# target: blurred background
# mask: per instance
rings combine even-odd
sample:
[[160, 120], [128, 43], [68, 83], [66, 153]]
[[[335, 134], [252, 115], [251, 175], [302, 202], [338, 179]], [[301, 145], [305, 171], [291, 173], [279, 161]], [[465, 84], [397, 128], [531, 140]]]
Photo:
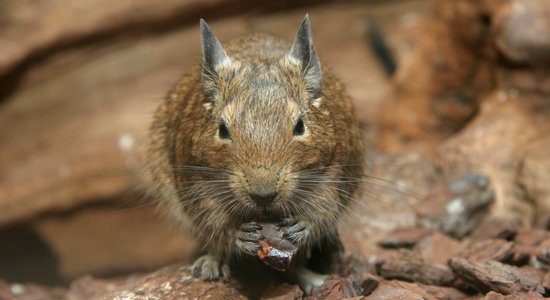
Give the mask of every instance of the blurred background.
[[[0, 279], [9, 282], [30, 282], [61, 286], [86, 273], [101, 277], [153, 270], [173, 262], [191, 262], [196, 251], [193, 239], [161, 218], [150, 203], [141, 177], [143, 157], [141, 153], [153, 111], [180, 76], [200, 61], [199, 18], [205, 18], [222, 42], [248, 32], [263, 31], [292, 40], [306, 12], [310, 13], [315, 44], [320, 57], [345, 84], [354, 101], [370, 150], [367, 159], [386, 169], [376, 171], [380, 177], [421, 195], [442, 178], [455, 178], [476, 170], [490, 176], [498, 197], [490, 213], [520, 218], [529, 225], [541, 221], [550, 207], [550, 136], [550, 76], [550, 9], [548, 1], [400, 0], [288, 0], [267, 2], [243, 0], [143, 0], [125, 1], [5, 0], [0, 2]], [[414, 222], [414, 215], [405, 210], [388, 212], [388, 206], [372, 204], [364, 216], [369, 216], [368, 235], [377, 230], [387, 231], [400, 224]], [[365, 201], [386, 197], [407, 198], [407, 194], [372, 188]], [[370, 248], [349, 237], [350, 249], [368, 253]]]

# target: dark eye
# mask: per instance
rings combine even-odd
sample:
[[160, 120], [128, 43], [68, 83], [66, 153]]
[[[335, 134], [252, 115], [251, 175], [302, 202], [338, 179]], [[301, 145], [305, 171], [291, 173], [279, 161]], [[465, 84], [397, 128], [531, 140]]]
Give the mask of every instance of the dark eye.
[[220, 139], [230, 139], [229, 129], [228, 129], [226, 124], [224, 120], [222, 120], [224, 119], [220, 120], [218, 131], [218, 136], [219, 134]]
[[301, 136], [304, 134], [305, 130], [304, 123], [302, 117], [299, 117], [294, 127], [293, 134], [295, 136]]

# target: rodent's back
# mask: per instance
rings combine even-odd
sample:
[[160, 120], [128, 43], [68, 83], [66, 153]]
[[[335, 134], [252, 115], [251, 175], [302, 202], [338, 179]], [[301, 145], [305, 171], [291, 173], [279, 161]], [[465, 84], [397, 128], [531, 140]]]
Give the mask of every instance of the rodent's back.
[[[311, 62], [303, 64], [295, 52], [296, 46], [275, 37], [263, 34], [254, 34], [228, 42], [225, 56], [217, 57], [213, 54], [216, 64], [206, 61], [204, 65], [195, 67], [177, 83], [156, 111], [150, 133], [149, 166], [160, 197], [159, 203], [174, 219], [185, 224], [207, 248], [214, 249], [217, 255], [233, 255], [233, 235], [240, 224], [259, 218], [284, 218], [292, 215], [306, 220], [315, 226], [309, 244], [320, 238], [327, 232], [333, 230], [355, 191], [358, 180], [361, 176], [364, 147], [358, 124], [354, 116], [351, 102], [341, 83], [326, 68], [311, 70]], [[257, 199], [270, 199], [269, 203], [258, 202]], [[314, 51], [307, 59], [317, 59]]]

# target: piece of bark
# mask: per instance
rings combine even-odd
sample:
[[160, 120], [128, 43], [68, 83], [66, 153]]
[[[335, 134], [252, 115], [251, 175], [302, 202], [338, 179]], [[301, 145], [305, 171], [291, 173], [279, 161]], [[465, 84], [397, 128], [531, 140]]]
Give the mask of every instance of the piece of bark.
[[400, 250], [387, 258], [378, 266], [377, 271], [380, 276], [389, 279], [397, 279], [434, 285], [449, 285], [455, 278], [454, 274], [449, 270], [447, 266], [433, 265], [426, 263], [423, 259], [413, 252], [408, 250]]
[[522, 300], [531, 300], [544, 299], [542, 298], [544, 297], [539, 294], [535, 293], [524, 293], [507, 295], [503, 295], [499, 293], [492, 291], [488, 293], [483, 297], [479, 298], [481, 300], [517, 300], [515, 299]]
[[[550, 230], [550, 185], [547, 183], [550, 182], [550, 155], [548, 155], [548, 149], [550, 149], [550, 135], [545, 138], [537, 141], [527, 146], [523, 153], [523, 159], [518, 172], [518, 182], [528, 197], [534, 201], [537, 208], [536, 217], [537, 228], [544, 230]], [[549, 95], [548, 91], [545, 95]]]
[[[525, 265], [527, 266], [522, 266], [518, 268], [517, 268], [521, 273], [522, 274], [526, 275], [526, 277], [530, 278], [533, 282], [537, 282], [543, 289], [544, 291], [544, 286], [543, 288], [542, 283], [546, 269], [542, 269], [537, 266]], [[533, 290], [528, 292], [540, 292], [537, 290]]]
[[350, 278], [353, 282], [360, 295], [368, 295], [376, 288], [382, 279], [374, 274], [376, 274], [376, 266], [379, 262], [379, 258], [376, 256], [372, 256], [367, 259], [358, 254], [351, 254], [344, 259], [343, 266], [342, 275]]
[[473, 231], [469, 238], [472, 239], [482, 240], [485, 239], [504, 239], [508, 240], [513, 239], [518, 230], [523, 227], [523, 225], [520, 219], [508, 219], [502, 218], [492, 217], [482, 221]]
[[482, 293], [486, 293], [490, 291], [495, 291], [502, 294], [507, 295], [514, 293], [528, 292], [531, 291], [539, 293], [543, 293], [544, 289], [541, 285], [540, 279], [528, 273], [517, 268], [494, 261], [489, 261], [485, 263], [474, 262], [463, 258], [452, 258], [449, 263], [455, 274]]
[[335, 300], [354, 297], [361, 296], [361, 290], [354, 281], [349, 278], [332, 276], [328, 278], [321, 287], [313, 289], [310, 295], [304, 298], [306, 299], [326, 299]]
[[433, 233], [425, 237], [418, 242], [413, 249], [415, 253], [419, 253], [421, 258], [428, 264], [442, 266], [447, 269], [447, 263], [448, 259], [456, 255], [466, 247], [459, 241], [439, 232], [433, 232]]
[[544, 230], [550, 230], [550, 211], [543, 209], [538, 209], [542, 211], [543, 212], [539, 212], [539, 215], [536, 222], [535, 227], [536, 228]]
[[550, 28], [550, 7], [547, 1], [543, 0], [512, 0], [507, 3], [501, 3], [501, 5], [496, 5], [492, 15], [491, 29], [494, 34], [495, 45], [499, 50], [507, 59], [516, 63], [526, 63], [535, 67], [539, 67], [550, 64], [550, 35], [548, 35], [548, 28]]
[[360, 277], [364, 274], [367, 273], [376, 274], [376, 266], [379, 262], [379, 257], [374, 255], [366, 258], [361, 255], [357, 253], [352, 253], [344, 258], [342, 274], [345, 276], [351, 276]]
[[437, 299], [445, 300], [464, 299], [465, 294], [453, 288], [429, 285], [425, 285], [420, 283], [412, 283], [394, 280], [390, 281], [385, 281], [381, 282], [379, 287], [373, 291], [374, 292], [364, 299], [373, 300], [397, 299], [410, 300]]
[[297, 285], [293, 285], [286, 283], [282, 283], [282, 284], [268, 288], [262, 295], [261, 298], [263, 300], [297, 300], [303, 298], [304, 294], [301, 289]]
[[258, 250], [258, 256], [263, 263], [269, 267], [278, 271], [284, 271], [288, 268], [297, 252], [298, 252], [298, 248], [288, 240], [283, 237], [285, 227], [279, 228], [277, 224], [273, 223], [258, 223], [263, 227], [260, 231], [265, 238], [264, 240], [260, 240], [260, 247]]
[[[385, 102], [381, 121], [379, 145], [386, 151], [397, 152], [404, 150], [412, 150], [431, 157], [435, 147], [461, 129], [476, 114], [478, 105], [478, 95], [482, 95], [490, 90], [492, 86], [491, 62], [485, 60], [480, 50], [485, 48], [487, 42], [476, 13], [480, 6], [466, 1], [455, 1], [451, 2], [437, 2], [430, 18], [426, 18], [419, 27], [421, 41], [407, 60], [400, 64]], [[475, 47], [471, 47], [469, 39], [475, 41]], [[456, 19], [464, 24], [457, 26]], [[465, 9], [468, 14], [462, 14]]]
[[518, 244], [527, 246], [536, 247], [540, 246], [543, 242], [550, 238], [550, 231], [537, 229], [521, 229], [518, 233], [514, 240]]
[[[109, 202], [96, 205], [83, 210], [77, 210], [70, 214], [51, 214], [46, 218], [41, 218], [34, 221], [35, 228], [55, 254], [59, 262], [58, 270], [63, 279], [72, 279], [85, 274], [122, 274], [139, 270], [153, 270], [166, 265], [177, 262], [184, 263], [191, 263], [196, 249], [196, 240], [183, 230], [175, 230], [169, 220], [159, 215], [154, 206], [137, 207], [133, 205], [128, 207], [121, 207], [120, 203], [131, 203], [135, 195], [119, 195], [118, 203]], [[93, 255], [82, 255], [85, 253], [93, 253]], [[0, 266], [3, 259], [0, 255]]]
[[542, 282], [542, 286], [548, 291], [550, 291], [550, 270], [549, 270], [543, 275]]
[[545, 264], [550, 265], [550, 239], [547, 239], [541, 243], [538, 248], [538, 250], [537, 259]]
[[531, 262], [533, 258], [536, 254], [536, 248], [531, 246], [522, 245], [520, 244], [514, 243], [512, 248], [512, 252], [510, 258], [509, 256], [508, 263], [509, 263], [513, 265], [520, 266], [525, 265]]
[[5, 25], [0, 31], [0, 42], [3, 46], [3, 50], [0, 54], [0, 76], [13, 69], [24, 61], [36, 57], [46, 56], [69, 47], [75, 44], [95, 41], [125, 35], [144, 33], [155, 31], [164, 31], [168, 28], [194, 23], [199, 17], [225, 15], [231, 13], [231, 8], [243, 13], [248, 10], [266, 7], [252, 1], [230, 0], [214, 0], [210, 1], [190, 0], [183, 1], [171, 0], [161, 2], [140, 0], [136, 1], [113, 3], [105, 0], [95, 1], [80, 1], [78, 5], [69, 5], [61, 0], [41, 1], [32, 5], [25, 1], [4, 1], [0, 3], [0, 11], [7, 12], [0, 15], [0, 22]]
[[514, 244], [512, 252], [511, 262], [515, 264], [525, 264], [530, 262], [533, 263], [540, 250], [539, 248], [544, 241], [550, 238], [550, 231], [543, 230], [537, 229], [522, 229], [518, 231], [518, 232], [514, 240]]
[[457, 256], [473, 261], [484, 263], [491, 260], [502, 262], [508, 259], [512, 255], [513, 245], [515, 243], [499, 239], [488, 239], [490, 240], [476, 241], [471, 242], [465, 247], [465, 251], [464, 251]]
[[420, 240], [432, 232], [432, 230], [430, 229], [418, 227], [407, 227], [405, 228], [399, 228], [387, 234], [388, 235], [378, 242], [379, 245], [386, 248], [411, 248]]
[[98, 299], [133, 299], [137, 298], [148, 299], [195, 299], [199, 298], [226, 299], [246, 299], [235, 282], [231, 281], [227, 284], [220, 280], [216, 281], [206, 281], [193, 277], [190, 267], [186, 266], [169, 266], [143, 276], [129, 277], [126, 282], [115, 287], [110, 286]]
[[343, 271], [342, 272], [343, 276], [350, 278], [354, 283], [354, 285], [359, 294], [365, 296], [370, 294], [378, 285], [382, 279], [376, 275], [376, 266], [378, 262], [376, 256], [372, 256], [367, 261], [363, 256], [356, 254], [352, 254], [345, 258]]
[[357, 283], [357, 285], [360, 289], [359, 291], [361, 295], [365, 296], [369, 295], [377, 288], [381, 281], [381, 278], [370, 273], [364, 273], [360, 278], [356, 278], [352, 279]]
[[[123, 277], [119, 279], [98, 279], [89, 275], [85, 275], [72, 281], [65, 296], [65, 299], [75, 300], [100, 299], [105, 294], [114, 291], [120, 286], [130, 282], [134, 279], [140, 277]], [[140, 295], [144, 292], [138, 288], [136, 295]]]

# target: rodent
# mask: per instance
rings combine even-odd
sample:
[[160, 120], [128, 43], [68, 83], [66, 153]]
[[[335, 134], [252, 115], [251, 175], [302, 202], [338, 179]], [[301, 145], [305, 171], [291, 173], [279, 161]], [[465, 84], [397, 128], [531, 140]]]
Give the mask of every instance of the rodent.
[[[258, 243], [263, 237], [257, 231], [260, 227], [258, 220], [269, 219], [287, 227], [284, 236], [297, 246], [309, 260], [320, 261], [322, 271], [333, 269], [342, 249], [337, 230], [338, 223], [349, 207], [357, 190], [357, 180], [363, 176], [364, 143], [351, 101], [342, 83], [326, 68], [320, 65], [312, 40], [309, 17], [306, 15], [292, 44], [282, 39], [266, 34], [252, 34], [232, 40], [223, 47], [205, 21], [201, 19], [202, 64], [194, 68], [178, 82], [155, 112], [151, 128], [148, 149], [149, 171], [161, 209], [193, 233], [206, 253], [194, 263], [193, 274], [205, 280], [228, 279], [230, 262], [237, 257], [257, 255]], [[303, 289], [308, 289], [307, 283], [299, 282]]]

